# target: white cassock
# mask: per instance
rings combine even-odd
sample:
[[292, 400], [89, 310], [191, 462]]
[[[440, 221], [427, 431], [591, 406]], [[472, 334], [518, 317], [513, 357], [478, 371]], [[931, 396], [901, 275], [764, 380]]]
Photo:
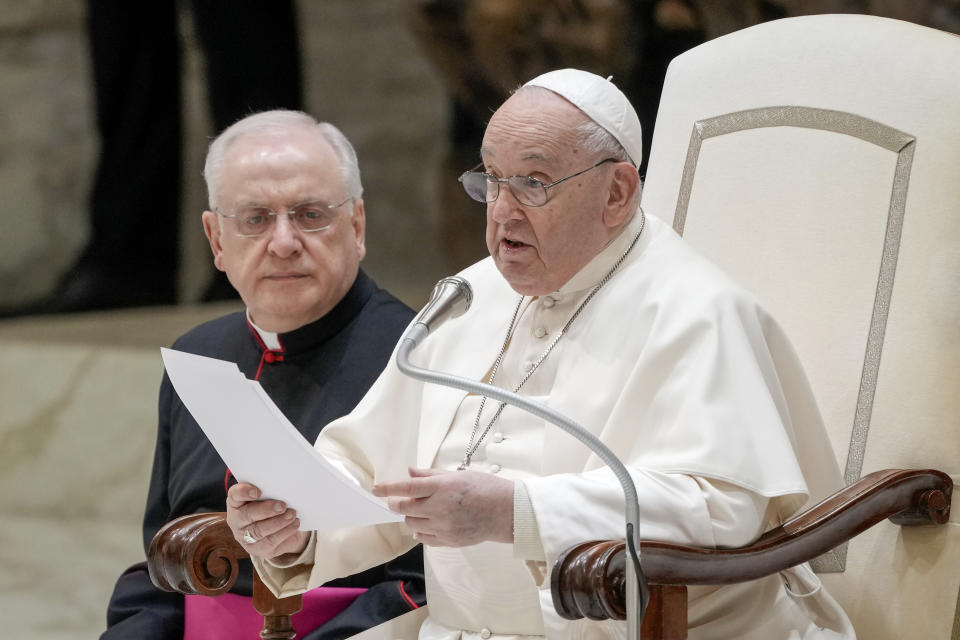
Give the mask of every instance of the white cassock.
[[[751, 296], [695, 252], [661, 221], [649, 217], [639, 241], [607, 284], [597, 293], [520, 391], [579, 422], [612, 449], [630, 469], [639, 493], [642, 538], [708, 546], [740, 546], [780, 523], [809, 500], [818, 500], [842, 486], [839, 471], [803, 370], [779, 326]], [[583, 540], [624, 538], [623, 493], [615, 477], [585, 446], [561, 430], [512, 406], [506, 408], [481, 444], [470, 468], [517, 480], [514, 544], [488, 543], [462, 548], [424, 547], [429, 616], [419, 635], [428, 640], [534, 637], [573, 639], [626, 637], [625, 622], [563, 621], [552, 608], [548, 573], [560, 553]], [[462, 459], [481, 402], [477, 396], [404, 377], [392, 362], [353, 413], [327, 426], [315, 445], [327, 456], [338, 461], [365, 486], [406, 477], [409, 466], [455, 469]], [[689, 639], [777, 639], [855, 638], [848, 619], [805, 564], [784, 574], [740, 585], [689, 589]], [[419, 366], [485, 381], [500, 350], [518, 298], [488, 258], [461, 272], [474, 288], [474, 303], [466, 314], [443, 325], [422, 342], [410, 359]], [[512, 390], [634, 238], [641, 220], [638, 214], [625, 231], [555, 294], [522, 300], [520, 317], [494, 383]], [[384, 562], [416, 544], [404, 524], [320, 532], [296, 565], [285, 567], [256, 563], [266, 583], [281, 597]], [[479, 425], [482, 432], [499, 403], [488, 401]]]

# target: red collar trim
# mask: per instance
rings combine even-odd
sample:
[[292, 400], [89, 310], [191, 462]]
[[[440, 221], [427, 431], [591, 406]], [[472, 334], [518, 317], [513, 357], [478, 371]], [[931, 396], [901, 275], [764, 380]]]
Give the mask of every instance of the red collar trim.
[[284, 362], [285, 351], [278, 335], [278, 341], [281, 345], [281, 348], [276, 350], [269, 349], [257, 331], [248, 318], [246, 320], [249, 329], [261, 350], [261, 357], [254, 379], [258, 381], [265, 363], [270, 364]]

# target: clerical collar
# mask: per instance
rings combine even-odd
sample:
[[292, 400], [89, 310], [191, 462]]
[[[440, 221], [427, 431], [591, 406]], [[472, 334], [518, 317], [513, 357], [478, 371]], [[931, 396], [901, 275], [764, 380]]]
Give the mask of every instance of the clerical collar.
[[[614, 262], [623, 254], [627, 247], [633, 240], [643, 223], [643, 214], [639, 207], [633, 217], [607, 245], [577, 273], [555, 293], [561, 298], [595, 286], [606, 274]], [[631, 253], [634, 258], [642, 252], [642, 246], [636, 246]], [[649, 228], [644, 228], [643, 236], [649, 236]], [[640, 244], [644, 245], [649, 241], [641, 237]]]
[[261, 328], [253, 322], [248, 309], [246, 311], [246, 318], [249, 325], [259, 336], [267, 350], [282, 350], [282, 347], [279, 341], [278, 333], [265, 330]]
[[360, 269], [356, 279], [344, 297], [325, 315], [313, 322], [288, 332], [276, 333], [264, 330], [253, 323], [247, 310], [247, 321], [253, 335], [259, 338], [258, 343], [267, 350], [282, 351], [288, 354], [295, 354], [316, 346], [326, 341], [341, 330], [357, 316], [376, 289], [376, 284]]

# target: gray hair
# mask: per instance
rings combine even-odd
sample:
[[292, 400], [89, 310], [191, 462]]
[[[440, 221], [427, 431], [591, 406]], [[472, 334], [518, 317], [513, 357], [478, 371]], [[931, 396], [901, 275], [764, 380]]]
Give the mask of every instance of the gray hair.
[[215, 209], [217, 205], [219, 181], [223, 163], [230, 147], [240, 138], [252, 135], [269, 135], [284, 134], [297, 129], [318, 132], [331, 147], [338, 159], [344, 186], [349, 197], [361, 197], [363, 190], [356, 153], [350, 142], [338, 128], [328, 122], [320, 122], [304, 112], [289, 110], [273, 110], [257, 113], [243, 118], [226, 129], [210, 143], [203, 172], [206, 183], [210, 208]]
[[618, 161], [634, 164], [629, 155], [617, 139], [608, 131], [590, 118], [585, 116], [585, 120], [575, 128], [575, 136], [580, 147], [590, 154], [594, 154], [598, 158], [613, 158]]
[[[599, 159], [612, 158], [621, 162], [626, 162], [637, 166], [617, 139], [604, 128], [588, 117], [585, 117], [585, 121], [576, 127], [575, 134], [577, 141], [581, 148]], [[632, 200], [632, 206], [636, 207], [639, 203], [643, 188], [643, 181], [641, 177], [637, 191]]]

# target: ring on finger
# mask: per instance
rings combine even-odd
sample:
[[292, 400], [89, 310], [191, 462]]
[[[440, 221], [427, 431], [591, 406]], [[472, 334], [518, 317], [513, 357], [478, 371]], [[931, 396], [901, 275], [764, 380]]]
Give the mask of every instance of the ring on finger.
[[258, 539], [251, 535], [249, 528], [244, 530], [243, 536], [243, 540], [248, 544], [256, 544], [258, 541]]

